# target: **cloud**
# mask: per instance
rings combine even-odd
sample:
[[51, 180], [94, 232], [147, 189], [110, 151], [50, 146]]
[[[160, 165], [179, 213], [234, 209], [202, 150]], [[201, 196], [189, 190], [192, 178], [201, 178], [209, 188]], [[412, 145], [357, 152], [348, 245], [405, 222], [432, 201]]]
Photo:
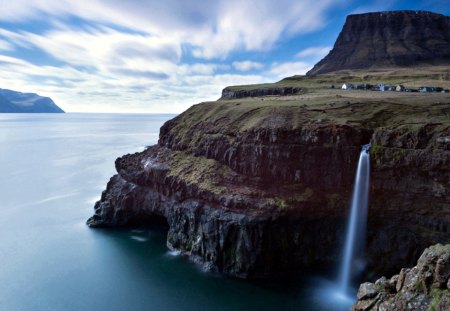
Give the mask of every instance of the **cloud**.
[[305, 49], [301, 51], [296, 54], [296, 57], [301, 58], [309, 57], [313, 56], [316, 59], [320, 59], [327, 55], [330, 52], [331, 48], [332, 47], [326, 46], [324, 47], [310, 47]]
[[[240, 84], [263, 83], [270, 82], [268, 78], [259, 75], [211, 74], [198, 73], [197, 69], [192, 70], [188, 65], [181, 65], [175, 68], [175, 74], [167, 80], [161, 81], [145, 77], [129, 75], [120, 75], [84, 72], [70, 67], [44, 66], [37, 66], [25, 61], [16, 58], [0, 55], [0, 85], [5, 88], [27, 92], [33, 92], [50, 97], [65, 110], [71, 111], [104, 112], [135, 112], [178, 113], [199, 102], [218, 99], [223, 88], [229, 85]], [[214, 67], [220, 67], [220, 65], [210, 65]], [[185, 70], [192, 74], [184, 74]]]
[[224, 58], [233, 50], [256, 51], [268, 51], [282, 35], [291, 35], [313, 31], [319, 29], [325, 25], [325, 12], [334, 2], [327, 0], [320, 0], [316, 1], [310, 0], [299, 1], [281, 0], [277, 1], [271, 0], [254, 1], [231, 0], [227, 1], [220, 1], [220, 13], [213, 22], [213, 27], [207, 28], [193, 36], [190, 43], [194, 46], [193, 55], [200, 58]]
[[277, 78], [282, 78], [297, 75], [303, 75], [313, 67], [313, 65], [309, 63], [303, 62], [299, 61], [301, 62], [294, 62], [276, 63], [272, 64], [272, 66], [269, 72], [269, 74], [274, 76]]
[[[305, 62], [277, 63], [258, 75], [251, 74], [251, 70], [262, 70], [266, 64], [251, 61], [233, 61], [233, 54], [268, 52], [281, 40], [320, 29], [326, 24], [326, 13], [336, 2], [331, 0], [305, 0], [301, 1], [283, 0], [222, 0], [206, 2], [202, 0], [131, 1], [109, 0], [90, 0], [88, 10], [85, 2], [70, 0], [26, 0], [0, 1], [0, 20], [13, 27], [0, 28], [0, 85], [6, 88], [34, 92], [51, 97], [67, 111], [124, 111], [179, 112], [200, 101], [217, 99], [222, 89], [228, 85], [270, 82], [272, 79], [305, 72], [311, 66]], [[233, 69], [242, 73], [230, 74]], [[30, 27], [34, 23], [42, 27]]]
[[319, 29], [325, 25], [325, 13], [334, 4], [332, 0], [305, 0], [301, 1], [281, 0], [263, 0], [259, 1], [245, 0], [225, 0], [206, 2], [199, 0], [140, 1], [98, 0], [90, 0], [88, 10], [86, 4], [80, 1], [60, 0], [17, 0], [2, 3], [2, 12], [0, 20], [19, 21], [41, 18], [45, 14], [57, 19], [72, 16], [98, 23], [123, 27], [167, 38], [171, 41], [192, 46], [192, 52], [195, 57], [210, 59], [226, 57], [230, 52], [240, 49], [251, 51], [270, 49], [275, 42], [284, 34], [290, 35], [308, 32]]
[[221, 64], [209, 63], [195, 63], [187, 65], [182, 65], [179, 67], [178, 74], [181, 75], [197, 75], [195, 74], [204, 75], [210, 75], [214, 74], [217, 70], [229, 70], [231, 66]]
[[149, 71], [134, 70], [128, 69], [118, 68], [113, 70], [113, 72], [122, 75], [138, 78], [145, 78], [149, 80], [167, 80], [169, 77], [169, 75], [164, 73]]
[[236, 61], [232, 63], [232, 65], [236, 70], [243, 71], [248, 71], [254, 69], [259, 69], [263, 67], [263, 64], [259, 63], [260, 62], [246, 61]]
[[3, 40], [0, 40], [0, 50], [6, 51], [10, 51], [13, 50], [13, 46], [8, 42]]

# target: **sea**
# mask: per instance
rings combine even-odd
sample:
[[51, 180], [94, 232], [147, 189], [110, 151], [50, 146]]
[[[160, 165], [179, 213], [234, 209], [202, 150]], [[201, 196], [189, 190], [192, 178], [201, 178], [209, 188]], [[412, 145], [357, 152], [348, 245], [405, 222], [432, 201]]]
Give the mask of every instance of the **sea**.
[[310, 310], [330, 310], [326, 295], [318, 295], [317, 290], [326, 280], [326, 276], [299, 275], [289, 279], [253, 282], [226, 277], [204, 270], [184, 256], [169, 251], [166, 245], [167, 228], [105, 229], [91, 229], [84, 223], [93, 213], [94, 203], [98, 200], [110, 177], [115, 174], [114, 161], [119, 156], [144, 150], [148, 146], [157, 143], [160, 126], [175, 115], [159, 114], [105, 114], [68, 113], [64, 114], [0, 114], [0, 310], [23, 311], [54, 310]]

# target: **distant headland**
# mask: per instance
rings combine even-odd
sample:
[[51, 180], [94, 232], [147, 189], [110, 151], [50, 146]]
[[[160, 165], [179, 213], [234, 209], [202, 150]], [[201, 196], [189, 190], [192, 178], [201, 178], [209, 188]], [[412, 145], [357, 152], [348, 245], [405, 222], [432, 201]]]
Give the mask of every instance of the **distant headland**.
[[57, 106], [51, 98], [39, 96], [38, 94], [32, 93], [25, 93], [4, 89], [0, 89], [0, 113], [65, 113], [61, 108]]

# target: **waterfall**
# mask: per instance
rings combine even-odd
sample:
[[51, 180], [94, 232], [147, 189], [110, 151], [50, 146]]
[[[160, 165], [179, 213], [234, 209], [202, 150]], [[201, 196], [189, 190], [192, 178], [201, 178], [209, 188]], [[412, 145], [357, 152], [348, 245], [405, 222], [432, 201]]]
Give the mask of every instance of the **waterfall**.
[[368, 200], [370, 169], [370, 157], [369, 152], [370, 144], [363, 145], [360, 155], [355, 180], [351, 204], [351, 210], [347, 230], [342, 263], [340, 270], [339, 286], [342, 293], [345, 294], [348, 292], [353, 272], [357, 269], [359, 256], [363, 254], [365, 243], [365, 234], [367, 218]]

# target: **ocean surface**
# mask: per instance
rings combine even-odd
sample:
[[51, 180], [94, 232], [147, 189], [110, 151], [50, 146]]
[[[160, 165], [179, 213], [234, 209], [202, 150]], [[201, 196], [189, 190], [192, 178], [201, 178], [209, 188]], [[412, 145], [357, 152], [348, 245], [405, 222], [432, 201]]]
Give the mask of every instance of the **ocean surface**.
[[115, 173], [114, 161], [118, 156], [143, 150], [146, 146], [156, 144], [160, 126], [174, 115], [100, 114], [0, 114], [0, 310], [217, 310], [330, 310], [322, 303], [328, 298], [315, 294], [322, 280], [304, 276], [289, 281], [256, 283], [233, 279], [206, 272], [182, 256], [170, 253], [165, 246], [165, 229], [140, 230], [89, 229], [84, 223], [93, 213], [94, 202], [98, 200], [110, 177]]

